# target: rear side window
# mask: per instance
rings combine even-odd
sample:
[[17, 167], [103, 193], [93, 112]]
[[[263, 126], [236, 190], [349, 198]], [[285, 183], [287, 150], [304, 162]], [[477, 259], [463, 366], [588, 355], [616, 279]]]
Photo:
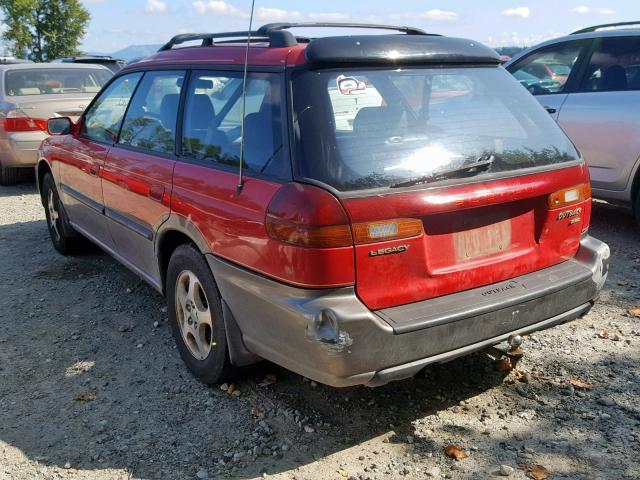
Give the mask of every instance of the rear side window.
[[82, 126], [82, 135], [88, 138], [96, 141], [112, 143], [117, 137], [122, 121], [125, 112], [137, 85], [143, 73], [132, 73], [115, 79], [100, 95], [85, 114]]
[[293, 81], [295, 152], [298, 175], [324, 182], [339, 190], [348, 191], [375, 188], [399, 188], [419, 183], [460, 182], [473, 177], [488, 175], [500, 176], [518, 170], [577, 160], [578, 154], [569, 140], [536, 100], [518, 85], [504, 69], [497, 67], [471, 67], [467, 68], [388, 69], [349, 71], [304, 71], [297, 74]]
[[125, 118], [118, 143], [160, 153], [175, 154], [175, 141], [177, 117], [181, 90], [184, 79], [184, 72], [178, 71], [164, 71], [160, 72], [146, 72], [134, 96]]
[[[213, 72], [193, 71], [185, 100], [182, 146], [181, 156], [212, 163], [239, 167], [243, 103], [242, 90], [243, 84], [241, 72]], [[279, 74], [265, 73], [253, 73], [248, 76], [245, 112], [244, 166], [247, 172], [252, 172], [289, 180], [291, 176], [290, 162], [286, 159], [283, 136], [282, 78]]]
[[563, 92], [567, 81], [585, 44], [579, 41], [574, 41], [543, 48], [529, 55], [509, 69], [517, 80], [534, 95], [556, 93]]
[[84, 93], [98, 93], [113, 75], [111, 71], [104, 69], [88, 69], [54, 68], [48, 69], [40, 68], [38, 69], [26, 69], [8, 70], [5, 74], [5, 92], [7, 96], [21, 96]]
[[580, 86], [580, 91], [613, 91], [636, 90], [640, 89], [640, 37], [613, 37], [599, 39], [596, 47], [590, 59], [587, 69]]

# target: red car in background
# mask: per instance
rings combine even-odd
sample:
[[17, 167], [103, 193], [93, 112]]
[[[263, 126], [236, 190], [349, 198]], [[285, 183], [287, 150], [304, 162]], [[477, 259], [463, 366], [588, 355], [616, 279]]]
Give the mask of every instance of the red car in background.
[[[589, 310], [606, 280], [609, 248], [588, 234], [591, 206], [588, 170], [575, 148], [541, 106], [500, 65], [500, 58], [490, 49], [468, 40], [429, 35], [413, 28], [357, 25], [349, 27], [394, 29], [406, 34], [335, 36], [312, 39], [292, 34], [291, 29], [309, 24], [271, 24], [254, 31], [249, 49], [245, 32], [176, 36], [155, 55], [119, 71], [76, 122], [61, 117], [49, 121], [50, 138], [40, 148], [37, 177], [53, 246], [68, 255], [87, 237], [167, 296], [171, 326], [182, 358], [194, 374], [206, 383], [221, 382], [239, 367], [265, 358], [317, 381], [336, 386], [377, 385], [411, 376], [427, 365], [447, 360], [577, 318]], [[172, 48], [195, 40], [200, 46]], [[247, 81], [242, 74], [248, 48]]]

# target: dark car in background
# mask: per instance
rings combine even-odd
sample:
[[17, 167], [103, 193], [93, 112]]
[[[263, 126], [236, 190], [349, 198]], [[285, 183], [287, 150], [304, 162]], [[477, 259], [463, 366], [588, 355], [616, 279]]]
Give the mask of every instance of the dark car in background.
[[52, 63], [70, 63], [93, 64], [97, 64], [102, 65], [108, 68], [113, 72], [116, 73], [127, 64], [124, 60], [115, 58], [111, 56], [91, 55], [85, 55], [83, 56], [77, 56], [65, 57], [53, 60]]

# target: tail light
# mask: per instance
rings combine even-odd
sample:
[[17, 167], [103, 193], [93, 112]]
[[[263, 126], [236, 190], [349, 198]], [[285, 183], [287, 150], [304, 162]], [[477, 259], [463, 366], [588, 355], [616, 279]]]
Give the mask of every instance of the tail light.
[[346, 247], [354, 245], [349, 222], [347, 215], [337, 198], [330, 193], [317, 187], [295, 183], [291, 183], [286, 185], [278, 191], [268, 206], [265, 223], [268, 234], [273, 239], [294, 245], [313, 248], [329, 248]]
[[3, 127], [6, 132], [15, 132], [38, 131], [47, 131], [47, 119], [33, 118], [29, 117], [25, 112], [19, 109], [15, 109], [9, 111], [3, 121]]
[[554, 209], [561, 208], [580, 203], [591, 197], [591, 188], [590, 183], [584, 183], [579, 185], [561, 190], [553, 193], [548, 198], [548, 205], [550, 209]]

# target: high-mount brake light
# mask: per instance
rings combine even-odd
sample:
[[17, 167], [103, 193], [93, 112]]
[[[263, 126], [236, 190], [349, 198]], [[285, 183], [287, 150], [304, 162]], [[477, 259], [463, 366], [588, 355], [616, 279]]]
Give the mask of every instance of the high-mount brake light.
[[574, 186], [557, 191], [549, 195], [548, 200], [548, 205], [550, 209], [554, 209], [561, 208], [580, 203], [591, 197], [591, 187], [589, 182]]
[[268, 207], [265, 222], [267, 232], [271, 238], [292, 245], [311, 248], [336, 248], [353, 246], [353, 240], [347, 215], [337, 198], [330, 193], [317, 187], [295, 183], [290, 183], [281, 188], [271, 201]]
[[423, 225], [421, 220], [417, 219], [402, 218], [383, 221], [366, 223], [360, 223], [353, 225], [354, 240], [356, 244], [363, 244], [400, 239], [418, 236], [423, 233]]

